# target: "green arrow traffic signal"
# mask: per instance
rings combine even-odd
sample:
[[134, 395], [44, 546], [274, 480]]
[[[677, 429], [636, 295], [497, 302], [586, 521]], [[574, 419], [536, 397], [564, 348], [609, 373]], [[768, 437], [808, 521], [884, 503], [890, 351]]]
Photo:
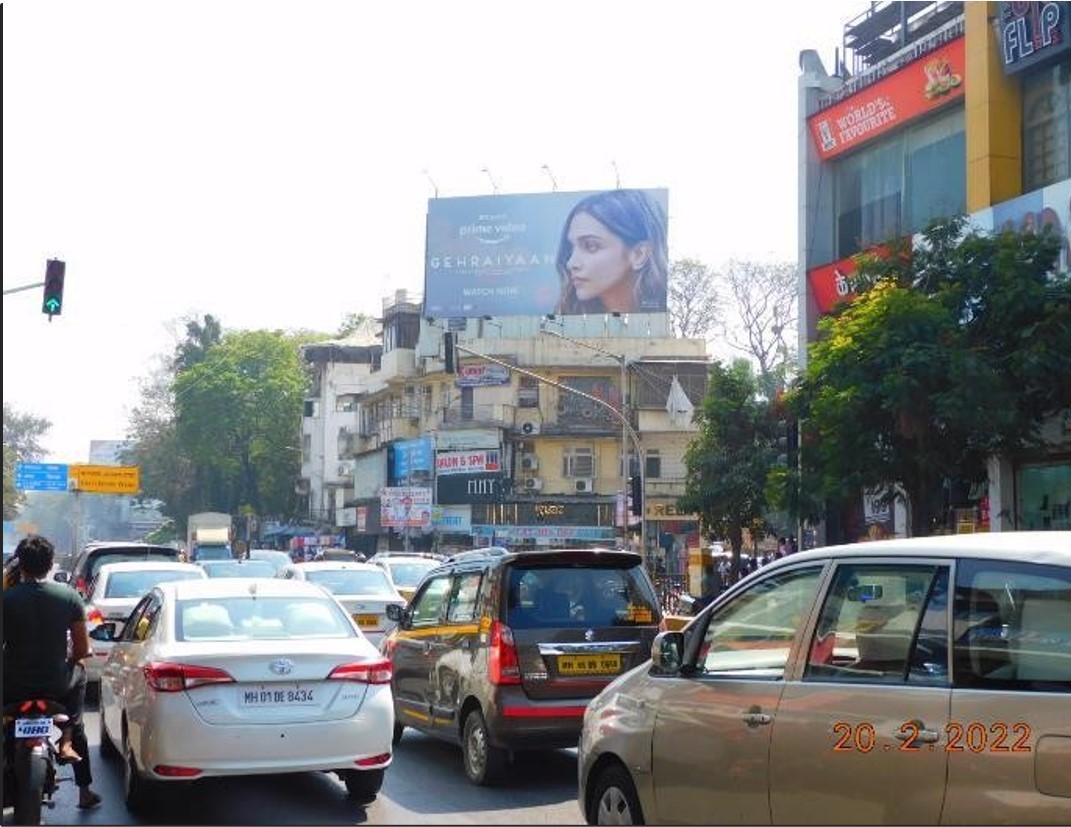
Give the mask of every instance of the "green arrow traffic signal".
[[65, 274], [65, 262], [51, 258], [47, 263], [44, 290], [42, 312], [48, 315], [50, 320], [52, 316], [61, 314]]

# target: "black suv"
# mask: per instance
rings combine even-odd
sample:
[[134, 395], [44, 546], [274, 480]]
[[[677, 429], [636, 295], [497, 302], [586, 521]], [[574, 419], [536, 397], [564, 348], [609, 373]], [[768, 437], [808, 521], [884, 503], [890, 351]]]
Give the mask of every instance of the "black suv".
[[475, 784], [491, 784], [502, 777], [514, 750], [576, 747], [587, 703], [614, 678], [647, 660], [662, 618], [655, 592], [638, 553], [601, 549], [507, 552], [496, 549], [461, 553], [425, 575], [408, 607], [388, 606], [388, 617], [398, 623], [381, 645], [392, 661], [396, 743], [406, 726], [461, 744], [466, 775]]
[[105, 542], [92, 542], [86, 545], [76, 557], [67, 580], [84, 597], [88, 595], [90, 587], [100, 567], [107, 563], [135, 561], [141, 560], [180, 562], [180, 552], [171, 546], [119, 541], [107, 541]]

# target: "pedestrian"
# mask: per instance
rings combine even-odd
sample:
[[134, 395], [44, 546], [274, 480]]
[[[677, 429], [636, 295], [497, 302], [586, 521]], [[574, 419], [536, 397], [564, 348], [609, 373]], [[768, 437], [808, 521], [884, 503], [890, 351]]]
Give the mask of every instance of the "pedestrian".
[[556, 310], [558, 314], [653, 312], [666, 310], [669, 271], [665, 212], [661, 204], [651, 199], [642, 189], [618, 189], [588, 195], [571, 210], [564, 223], [557, 256], [557, 267], [561, 283], [561, 296]]

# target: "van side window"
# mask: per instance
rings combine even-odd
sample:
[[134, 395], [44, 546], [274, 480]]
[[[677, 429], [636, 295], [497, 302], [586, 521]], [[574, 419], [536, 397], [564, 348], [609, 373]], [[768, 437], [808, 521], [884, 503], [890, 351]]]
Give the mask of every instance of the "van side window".
[[958, 566], [954, 596], [953, 678], [955, 687], [1034, 691], [1071, 692], [1071, 573], [1061, 567], [1008, 561], [966, 560]]
[[441, 621], [443, 603], [452, 579], [450, 575], [443, 575], [428, 581], [414, 599], [412, 607], [411, 622], [413, 627], [438, 625]]
[[446, 619], [448, 623], [468, 623], [474, 620], [476, 615], [477, 600], [482, 579], [481, 572], [468, 572], [458, 575], [455, 579], [452, 593], [449, 601]]

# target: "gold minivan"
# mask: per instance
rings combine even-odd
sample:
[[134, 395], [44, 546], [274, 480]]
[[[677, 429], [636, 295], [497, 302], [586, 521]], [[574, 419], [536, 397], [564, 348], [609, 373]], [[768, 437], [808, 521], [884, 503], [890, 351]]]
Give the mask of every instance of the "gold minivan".
[[579, 745], [579, 805], [590, 824], [979, 824], [986, 823], [1071, 824], [1071, 532], [1005, 532], [863, 543], [797, 553], [767, 565], [727, 591], [682, 630], [662, 632], [652, 645], [652, 659], [607, 686], [587, 707]]

